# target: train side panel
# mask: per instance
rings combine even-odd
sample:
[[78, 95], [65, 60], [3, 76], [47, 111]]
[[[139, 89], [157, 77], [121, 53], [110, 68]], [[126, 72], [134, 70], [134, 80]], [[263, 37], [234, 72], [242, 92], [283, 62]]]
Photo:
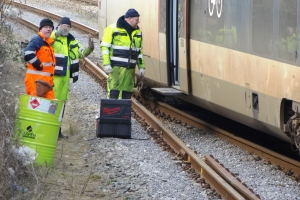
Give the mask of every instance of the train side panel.
[[[245, 53], [209, 45], [208, 44], [191, 41], [191, 56], [196, 57], [191, 62], [192, 70], [191, 74], [192, 86], [192, 95], [196, 97], [197, 104], [202, 104], [202, 106], [212, 111], [257, 129], [271, 133], [282, 139], [288, 139], [280, 129], [282, 122], [280, 119], [280, 109], [282, 97], [287, 95], [283, 85], [289, 85], [290, 80], [285, 79], [282, 75], [286, 68], [279, 63], [274, 61], [251, 55]], [[254, 107], [253, 102], [253, 94], [257, 95], [259, 102], [258, 106]], [[293, 70], [289, 70], [289, 76], [293, 75]], [[199, 51], [205, 53], [198, 54]], [[288, 66], [291, 68], [294, 66]]]
[[[187, 94], [178, 97], [237, 121], [285, 140], [289, 140], [288, 136], [282, 131], [283, 126], [291, 116], [291, 112], [295, 105], [300, 107], [300, 86], [299, 49], [299, 32], [296, 27], [300, 27], [298, 19], [300, 7], [297, 0], [288, 1], [278, 0], [223, 0], [219, 1], [205, 0], [191, 0], [187, 11], [189, 15], [189, 22], [182, 18], [183, 4], [187, 2], [182, 0], [173, 1], [169, 0], [124, 0], [120, 1], [112, 0], [106, 0], [106, 15], [101, 14], [99, 21], [105, 18], [107, 25], [113, 23], [130, 8], [136, 8], [141, 15], [140, 24], [143, 34], [144, 56], [146, 64], [146, 72], [143, 81], [150, 87], [161, 87], [170, 86], [170, 69], [174, 66], [170, 64], [170, 38], [176, 34], [170, 36], [170, 23], [178, 26], [177, 50], [175, 54], [180, 61], [186, 52], [189, 62], [187, 66], [179, 67], [179, 82], [191, 84]], [[181, 48], [182, 24], [187, 30], [186, 41], [187, 51]], [[174, 16], [168, 12], [177, 12]], [[188, 74], [187, 79], [181, 73]], [[174, 2], [178, 2], [176, 9]]]
[[299, 102], [299, 85], [300, 79], [297, 75], [299, 71], [299, 60], [297, 56], [297, 49], [290, 53], [284, 48], [285, 32], [281, 32], [280, 26], [287, 24], [296, 30], [297, 20], [297, 14], [297, 1], [289, 2], [273, 0], [263, 1], [239, 1], [233, 0], [223, 1], [221, 16], [217, 16], [216, 9], [212, 16], [208, 9], [210, 1], [191, 1], [191, 20], [190, 27], [191, 31], [190, 50], [192, 94], [193, 98], [189, 98], [191, 102], [195, 103], [215, 112], [252, 127], [269, 133], [282, 139], [290, 140], [281, 129], [284, 123], [283, 116], [285, 112], [281, 108], [285, 99], [295, 102]]
[[[102, 5], [107, 5], [105, 6], [99, 7], [99, 32], [101, 32], [100, 37], [100, 41], [103, 35], [103, 29], [107, 26], [111, 24], [116, 23], [119, 17], [125, 14], [129, 8], [134, 8], [139, 12], [140, 16], [140, 22], [139, 27], [141, 28], [143, 35], [143, 49], [145, 64], [146, 66], [145, 75], [149, 80], [153, 80], [159, 82], [161, 81], [160, 65], [159, 61], [160, 53], [159, 49], [158, 19], [159, 16], [158, 11], [158, 1], [156, 0], [149, 1], [131, 0], [126, 0], [122, 1], [116, 0], [102, 0], [98, 2], [100, 3], [102, 1]], [[105, 23], [103, 22], [105, 18]], [[106, 24], [106, 26], [103, 25]]]

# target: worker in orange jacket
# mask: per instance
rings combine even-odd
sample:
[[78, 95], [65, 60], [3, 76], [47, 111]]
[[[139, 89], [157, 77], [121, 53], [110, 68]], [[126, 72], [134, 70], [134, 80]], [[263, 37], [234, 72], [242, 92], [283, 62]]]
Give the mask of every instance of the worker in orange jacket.
[[38, 96], [53, 99], [55, 98], [53, 88], [54, 86], [53, 77], [55, 65], [55, 60], [54, 51], [51, 45], [54, 41], [50, 36], [54, 28], [53, 23], [49, 18], [47, 18], [40, 21], [39, 31], [37, 35], [33, 37], [25, 49], [25, 53], [24, 58], [26, 62], [27, 68], [25, 79], [26, 93], [33, 96]]

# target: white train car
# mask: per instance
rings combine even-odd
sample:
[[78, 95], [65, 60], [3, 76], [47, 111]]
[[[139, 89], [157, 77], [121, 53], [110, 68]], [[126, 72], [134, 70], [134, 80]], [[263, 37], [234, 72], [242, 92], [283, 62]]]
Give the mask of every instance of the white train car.
[[300, 87], [299, 29], [300, 25], [299, 17], [300, 7], [300, 0], [162, 0], [99, 0], [99, 31], [101, 40], [104, 27], [113, 23], [130, 8], [135, 8], [140, 14], [140, 27], [143, 33], [143, 49], [146, 66], [145, 77], [142, 79], [145, 85], [162, 94], [175, 95], [182, 99], [229, 118], [287, 141], [292, 140], [297, 145], [300, 141], [299, 117]]

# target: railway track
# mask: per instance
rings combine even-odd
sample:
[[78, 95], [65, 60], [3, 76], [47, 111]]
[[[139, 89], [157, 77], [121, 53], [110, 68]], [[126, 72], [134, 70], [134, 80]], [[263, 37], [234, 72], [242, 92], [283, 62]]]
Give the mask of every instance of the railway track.
[[181, 111], [164, 103], [158, 102], [153, 102], [152, 100], [144, 98], [140, 94], [136, 92], [135, 95], [137, 94], [142, 101], [144, 105], [149, 105], [150, 109], [155, 111], [152, 112], [161, 112], [165, 114], [163, 115], [168, 115], [172, 116], [181, 121], [195, 127], [209, 132], [216, 135], [221, 138], [225, 139], [234, 144], [239, 146], [247, 151], [252, 152], [259, 156], [263, 158], [268, 162], [281, 167], [287, 173], [292, 173], [296, 177], [300, 177], [300, 162], [298, 162], [275, 152], [239, 137], [236, 136], [215, 126], [214, 126], [196, 118]]
[[[235, 136], [229, 133], [186, 114], [163, 103], [158, 102], [154, 102], [141, 96], [139, 92], [135, 91], [133, 102], [133, 108], [138, 115], [143, 119], [142, 121], [150, 125], [156, 134], [157, 138], [161, 138], [162, 140], [157, 139], [158, 141], [167, 143], [170, 148], [181, 157], [182, 160], [190, 165], [195, 171], [196, 177], [199, 178], [200, 176], [204, 178], [206, 182], [220, 194], [223, 199], [259, 199], [259, 197], [246, 187], [237, 179], [233, 176], [219, 163], [209, 155], [205, 155], [205, 158], [200, 158], [190, 149], [171, 131], [165, 128], [160, 120], [157, 119], [153, 113], [161, 113], [175, 117], [175, 118], [192, 126], [208, 131], [228, 140], [231, 142], [240, 146], [274, 164], [282, 167], [284, 171], [294, 174], [295, 177], [300, 175], [300, 163], [290, 159], [269, 150]], [[103, 86], [107, 77], [100, 67], [91, 62], [89, 59], [86, 58], [81, 61], [81, 67], [97, 80]], [[25, 20], [21, 19], [21, 23], [29, 27], [34, 30], [38, 30], [37, 26]], [[147, 109], [141, 105], [147, 105], [148, 109]], [[83, 28], [79, 28], [82, 30], [89, 30]], [[35, 9], [33, 6], [29, 9]], [[75, 24], [77, 22], [71, 22]]]
[[[59, 21], [63, 16], [57, 15], [42, 9], [36, 8], [36, 7], [21, 3], [13, 1], [12, 0], [11, 4], [16, 7], [21, 9], [28, 10], [33, 12]], [[86, 33], [92, 35], [90, 36], [98, 39], [99, 38], [99, 34], [98, 30], [96, 30], [90, 27], [88, 27], [78, 22], [71, 20], [72, 22], [72, 26]], [[31, 22], [24, 22], [27, 20], [22, 20], [22, 18], [19, 18], [24, 25], [25, 25], [25, 23], [29, 24]], [[34, 29], [35, 30], [39, 29], [38, 28]], [[33, 26], [29, 26], [30, 28]], [[90, 0], [85, 0], [88, 1]]]
[[[227, 199], [259, 199], [259, 196], [253, 193], [250, 189], [246, 187], [239, 181], [232, 176], [226, 176], [227, 180], [231, 180], [231, 184], [225, 181], [216, 171], [224, 171], [225, 168], [222, 166], [212, 162], [211, 161], [209, 165], [199, 157], [190, 149], [170, 130], [165, 127], [160, 120], [147, 109], [143, 106], [139, 100], [144, 97], [139, 96], [137, 89], [135, 92], [135, 98], [132, 99], [132, 106], [135, 111], [142, 119], [142, 123], [146, 123], [159, 134], [154, 135], [157, 137], [156, 141], [166, 148], [164, 142], [176, 153], [180, 156], [183, 161], [191, 165], [192, 168], [196, 170], [196, 174], [200, 174], [202, 178], [204, 178], [206, 183], [207, 183], [220, 194], [222, 198]], [[87, 59], [84, 59], [81, 64], [81, 68], [93, 76], [100, 83], [106, 80], [107, 76], [99, 67], [91, 62]], [[212, 160], [214, 159], [210, 156], [206, 155]], [[160, 137], [163, 141], [159, 140]], [[222, 175], [225, 176], [225, 173]]]

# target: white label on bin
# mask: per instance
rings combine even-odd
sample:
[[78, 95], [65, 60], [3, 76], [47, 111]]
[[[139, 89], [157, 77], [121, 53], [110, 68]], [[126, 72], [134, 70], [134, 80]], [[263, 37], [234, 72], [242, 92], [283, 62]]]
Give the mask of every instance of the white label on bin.
[[30, 97], [27, 108], [30, 109], [46, 113], [52, 114], [56, 114], [56, 110], [57, 110], [58, 103], [50, 101], [50, 100], [34, 97]]

